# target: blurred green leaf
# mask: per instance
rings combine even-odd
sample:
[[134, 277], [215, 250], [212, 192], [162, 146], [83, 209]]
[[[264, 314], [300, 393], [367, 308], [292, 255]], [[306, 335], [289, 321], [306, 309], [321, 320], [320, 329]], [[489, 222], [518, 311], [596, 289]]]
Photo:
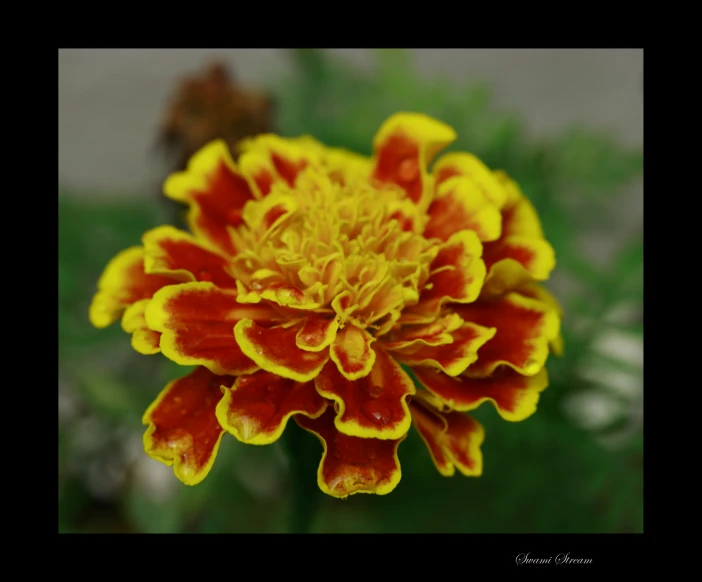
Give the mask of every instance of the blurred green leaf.
[[127, 516], [140, 533], [177, 533], [183, 530], [184, 517], [181, 508], [178, 504], [167, 501], [159, 502], [150, 499], [143, 491], [133, 487], [128, 493], [126, 499], [126, 508]]
[[139, 424], [144, 411], [141, 401], [137, 399], [127, 385], [120, 381], [115, 375], [88, 368], [77, 371], [77, 385], [81, 395], [93, 409], [106, 418], [129, 424]]
[[643, 172], [643, 152], [638, 150], [624, 150], [608, 137], [577, 127], [569, 132], [555, 143], [550, 157], [554, 172], [560, 180], [573, 184], [587, 192], [600, 196], [608, 193]]

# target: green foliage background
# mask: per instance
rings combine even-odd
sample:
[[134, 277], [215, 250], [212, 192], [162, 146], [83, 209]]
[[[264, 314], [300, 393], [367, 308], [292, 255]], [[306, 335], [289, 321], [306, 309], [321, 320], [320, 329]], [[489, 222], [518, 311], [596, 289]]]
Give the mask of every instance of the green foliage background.
[[[282, 532], [305, 529], [315, 532], [643, 532], [642, 350], [643, 346], [643, 232], [622, 240], [616, 211], [624, 187], [642, 175], [643, 152], [624, 149], [607, 137], [578, 127], [551, 141], [535, 141], [524, 134], [518, 116], [492, 111], [490, 90], [480, 84], [458, 89], [450, 83], [423, 83], [414, 75], [406, 52], [378, 50], [377, 69], [364, 73], [317, 50], [296, 50], [289, 78], [275, 80], [271, 87], [279, 102], [278, 128], [283, 135], [309, 134], [328, 144], [369, 154], [373, 135], [384, 118], [399, 110], [422, 111], [453, 125], [460, 137], [451, 149], [472, 151], [493, 168], [504, 168], [517, 180], [540, 212], [546, 234], [557, 251], [558, 265], [552, 286], [564, 305], [565, 357], [549, 359], [550, 384], [535, 415], [521, 423], [505, 423], [487, 403], [475, 413], [486, 429], [482, 478], [441, 478], [414, 432], [399, 448], [403, 474], [401, 484], [388, 496], [357, 495], [340, 502], [317, 492], [315, 469], [322, 450], [313, 436], [292, 429], [285, 441], [268, 447], [245, 446], [225, 435], [214, 470], [202, 484], [188, 488], [140, 450], [142, 412], [167, 382], [183, 372], [160, 357], [134, 354], [118, 323], [106, 330], [91, 329], [86, 314], [97, 278], [107, 261], [119, 250], [138, 243], [144, 230], [173, 220], [168, 207], [150, 195], [94, 202], [60, 191], [59, 200], [59, 532]], [[614, 333], [633, 345], [641, 360], [617, 356], [615, 351], [597, 348], [603, 333]], [[614, 241], [608, 260], [593, 259], [586, 243], [594, 236], [605, 236]], [[583, 416], [593, 401], [607, 404], [608, 413], [596, 422]], [[608, 377], [635, 386], [634, 391], [617, 390]], [[291, 447], [303, 450], [304, 460], [288, 458]]]

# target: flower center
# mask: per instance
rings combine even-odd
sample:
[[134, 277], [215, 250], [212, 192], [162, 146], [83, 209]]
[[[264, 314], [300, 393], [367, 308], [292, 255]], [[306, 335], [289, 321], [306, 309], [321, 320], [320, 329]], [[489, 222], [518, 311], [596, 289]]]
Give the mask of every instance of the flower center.
[[429, 276], [429, 266], [437, 251], [437, 244], [408, 229], [421, 217], [400, 188], [374, 185], [364, 178], [339, 184], [315, 169], [309, 167], [298, 178], [294, 189], [278, 184], [264, 200], [248, 202], [243, 212], [244, 224], [236, 230], [235, 243], [240, 252], [232, 261], [231, 272], [239, 280], [239, 302], [256, 302], [266, 298], [286, 307], [339, 317], [340, 326], [350, 323], [378, 335], [388, 332], [398, 319], [403, 308], [416, 304]]

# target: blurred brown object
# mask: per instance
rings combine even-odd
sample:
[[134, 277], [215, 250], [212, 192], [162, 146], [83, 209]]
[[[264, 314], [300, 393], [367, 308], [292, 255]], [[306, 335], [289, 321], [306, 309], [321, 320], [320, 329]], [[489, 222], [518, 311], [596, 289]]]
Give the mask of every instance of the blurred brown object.
[[272, 98], [263, 92], [248, 89], [237, 85], [231, 72], [226, 64], [218, 61], [210, 63], [201, 74], [185, 78], [179, 83], [164, 117], [158, 137], [158, 144], [169, 156], [173, 156], [176, 161], [175, 171], [185, 169], [188, 159], [199, 149], [214, 139], [221, 138], [226, 141], [233, 155], [236, 155], [236, 145], [244, 138], [273, 131], [273, 119], [274, 106]]

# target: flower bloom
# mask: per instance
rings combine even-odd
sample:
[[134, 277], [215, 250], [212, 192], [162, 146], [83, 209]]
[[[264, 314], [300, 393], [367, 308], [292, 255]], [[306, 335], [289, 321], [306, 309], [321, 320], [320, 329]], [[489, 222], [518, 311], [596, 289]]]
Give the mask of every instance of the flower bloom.
[[310, 138], [284, 139], [267, 133], [244, 142], [236, 164], [222, 141], [213, 142], [194, 155], [185, 171], [170, 176], [163, 189], [168, 197], [188, 205], [189, 234], [166, 225], [145, 233], [141, 245], [120, 252], [105, 268], [90, 310], [91, 323], [102, 328], [119, 319], [138, 353], [162, 355], [195, 370], [166, 386], [144, 415], [146, 453], [174, 468], [177, 478], [192, 486], [207, 475], [225, 431], [245, 443], [262, 445], [276, 442], [291, 419], [318, 437], [324, 447], [317, 480], [323, 492], [341, 498], [359, 492], [385, 494], [393, 490], [401, 478], [398, 448], [412, 425], [419, 432], [442, 475], [481, 475], [484, 429], [468, 412], [489, 401], [506, 421], [519, 421], [531, 415], [548, 381], [544, 367], [549, 351], [561, 351], [559, 305], [538, 282], [546, 280], [555, 265], [554, 251], [545, 239], [535, 210], [506, 173], [492, 171], [469, 153], [447, 153], [428, 168], [436, 154], [455, 139], [455, 132], [443, 123], [420, 114], [400, 113], [389, 118], [375, 135], [371, 159], [324, 146]]

